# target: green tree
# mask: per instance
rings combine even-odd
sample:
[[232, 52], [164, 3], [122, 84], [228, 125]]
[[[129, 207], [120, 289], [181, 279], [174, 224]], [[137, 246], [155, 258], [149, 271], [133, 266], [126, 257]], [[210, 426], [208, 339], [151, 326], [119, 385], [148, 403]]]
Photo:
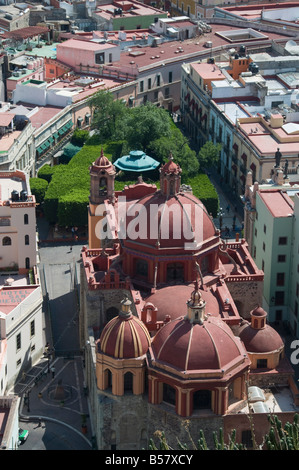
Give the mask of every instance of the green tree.
[[162, 137], [171, 137], [171, 119], [168, 113], [162, 108], [157, 107], [150, 102], [138, 107], [128, 109], [128, 113], [125, 114], [119, 127], [119, 133], [118, 138], [126, 138], [130, 149], [147, 151], [151, 143], [152, 142]]
[[217, 164], [219, 158], [222, 145], [220, 144], [215, 144], [211, 141], [207, 141], [201, 148], [198, 153], [198, 158], [199, 164], [201, 169], [207, 169]]
[[126, 114], [128, 109], [124, 103], [120, 100], [115, 100], [113, 94], [106, 90], [100, 90], [90, 99], [89, 104], [92, 111], [92, 128], [95, 129], [102, 139], [112, 139], [117, 133], [118, 125]]
[[37, 178], [30, 178], [30, 185], [31, 193], [35, 196], [37, 204], [41, 204], [43, 202], [48, 186], [48, 181], [45, 179], [35, 177]]

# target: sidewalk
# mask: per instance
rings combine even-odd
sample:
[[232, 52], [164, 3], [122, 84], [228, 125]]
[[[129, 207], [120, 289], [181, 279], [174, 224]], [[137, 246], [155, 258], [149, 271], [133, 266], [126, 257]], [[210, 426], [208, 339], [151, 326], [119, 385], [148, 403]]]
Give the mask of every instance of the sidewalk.
[[[221, 230], [222, 238], [228, 240], [235, 240], [238, 233], [241, 240], [242, 236], [242, 232], [243, 218], [241, 215], [240, 204], [233, 201], [225, 194], [216, 180], [213, 175], [209, 175], [209, 177], [216, 190], [218, 194], [220, 211], [219, 217], [214, 218], [214, 223], [217, 228], [220, 228], [220, 214], [222, 218], [222, 223]], [[226, 232], [226, 226], [229, 229]]]

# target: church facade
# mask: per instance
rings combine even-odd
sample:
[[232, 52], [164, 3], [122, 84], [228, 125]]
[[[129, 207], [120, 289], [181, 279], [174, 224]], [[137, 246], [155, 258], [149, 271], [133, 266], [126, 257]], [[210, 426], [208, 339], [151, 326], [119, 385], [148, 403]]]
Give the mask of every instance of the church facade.
[[203, 204], [192, 193], [192, 188], [181, 186], [181, 169], [171, 158], [160, 170], [160, 189], [139, 179], [135, 184], [118, 191], [114, 190], [115, 168], [102, 153], [90, 168], [91, 182], [89, 213], [89, 246], [82, 249], [81, 281], [80, 340], [85, 356], [86, 378], [89, 394], [93, 427], [99, 449], [138, 450], [146, 447], [157, 431], [164, 431], [170, 444], [176, 447], [178, 439], [192, 447], [192, 440], [197, 441], [200, 430], [204, 431], [208, 443], [212, 443], [212, 433], [222, 427], [227, 433], [237, 428], [239, 442], [250, 431], [250, 422], [243, 417], [248, 413], [248, 387], [257, 384], [262, 387], [270, 381], [278, 386], [288, 387], [293, 373], [285, 356], [283, 340], [266, 322], [267, 313], [261, 309], [264, 273], [258, 269], [250, 254], [245, 240], [225, 243]]

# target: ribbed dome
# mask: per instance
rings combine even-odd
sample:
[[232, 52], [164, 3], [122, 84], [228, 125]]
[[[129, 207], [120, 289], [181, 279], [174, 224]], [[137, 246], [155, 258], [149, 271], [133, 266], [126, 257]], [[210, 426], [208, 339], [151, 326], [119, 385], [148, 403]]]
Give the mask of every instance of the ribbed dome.
[[141, 357], [148, 351], [151, 341], [148, 331], [144, 324], [137, 318], [131, 314], [127, 316], [119, 315], [110, 320], [104, 328], [100, 338], [99, 345], [101, 352], [118, 359], [125, 359]]
[[264, 328], [258, 329], [253, 328], [250, 323], [249, 323], [240, 329], [239, 337], [243, 342], [247, 351], [250, 353], [262, 353], [273, 352], [285, 346], [280, 336], [270, 325], [266, 324]]
[[222, 320], [210, 317], [201, 324], [197, 323], [193, 323], [188, 320], [183, 318], [172, 321], [161, 328], [154, 337], [152, 344], [152, 349], [156, 363], [165, 363], [177, 370], [189, 372], [220, 371], [224, 369], [228, 366], [232, 367], [239, 364], [244, 361], [244, 355], [246, 352], [240, 340], [234, 336], [230, 329]]
[[193, 194], [182, 192], [176, 194], [172, 197], [168, 197], [159, 190], [153, 194], [146, 196], [138, 200], [135, 207], [140, 220], [140, 226], [135, 232], [136, 220], [134, 205], [130, 208], [130, 214], [126, 216], [127, 228], [127, 239], [123, 242], [130, 241], [130, 245], [136, 241], [136, 249], [140, 250], [140, 243], [159, 249], [166, 248], [177, 248], [181, 250], [186, 248], [186, 244], [190, 245], [195, 239], [196, 243], [195, 246], [201, 246], [201, 243], [214, 236], [216, 231], [214, 224], [202, 203]]

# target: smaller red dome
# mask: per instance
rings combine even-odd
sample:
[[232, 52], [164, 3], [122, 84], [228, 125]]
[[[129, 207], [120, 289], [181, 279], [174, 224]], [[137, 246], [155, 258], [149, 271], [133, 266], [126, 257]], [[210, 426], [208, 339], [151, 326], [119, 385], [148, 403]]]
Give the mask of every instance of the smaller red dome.
[[280, 336], [270, 325], [266, 324], [264, 328], [258, 329], [253, 328], [250, 323], [249, 323], [241, 328], [239, 336], [243, 343], [248, 353], [267, 353], [276, 351], [283, 348], [284, 344]]
[[262, 307], [258, 306], [257, 307], [249, 313], [252, 313], [250, 314], [256, 317], [266, 317], [267, 315], [267, 313]]
[[173, 161], [173, 158], [171, 154], [169, 160], [169, 161], [161, 167], [161, 173], [173, 173], [180, 174], [182, 170], [181, 170], [180, 166]]
[[129, 311], [129, 313], [122, 312], [107, 323], [102, 332], [99, 342], [99, 351], [118, 359], [125, 359], [141, 357], [147, 352], [151, 343], [151, 339], [147, 329], [143, 323]]

